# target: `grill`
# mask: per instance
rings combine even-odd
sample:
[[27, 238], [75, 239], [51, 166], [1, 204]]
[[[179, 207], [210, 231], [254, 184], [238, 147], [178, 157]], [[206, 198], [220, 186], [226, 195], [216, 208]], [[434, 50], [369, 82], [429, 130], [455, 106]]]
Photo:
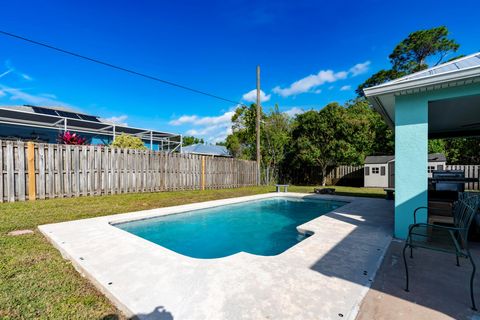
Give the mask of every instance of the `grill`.
[[432, 176], [431, 183], [432, 181], [433, 190], [438, 191], [447, 191], [460, 192], [464, 192], [466, 179], [465, 178], [465, 172], [462, 170], [437, 170], [432, 172]]

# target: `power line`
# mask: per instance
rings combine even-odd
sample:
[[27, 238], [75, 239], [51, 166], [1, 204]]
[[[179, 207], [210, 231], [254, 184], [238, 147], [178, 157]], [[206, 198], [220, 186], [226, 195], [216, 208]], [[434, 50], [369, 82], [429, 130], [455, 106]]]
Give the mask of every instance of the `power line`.
[[66, 54], [82, 59], [115, 69], [139, 76], [152, 80], [176, 87], [213, 98], [227, 102], [243, 105], [245, 104], [230, 99], [224, 98], [220, 96], [199, 90], [176, 83], [158, 78], [158, 77], [150, 75], [130, 69], [115, 65], [110, 63], [86, 56], [70, 51], [51, 45], [37, 41], [21, 36], [4, 31], [0, 29], [0, 34], [28, 42], [37, 45]]

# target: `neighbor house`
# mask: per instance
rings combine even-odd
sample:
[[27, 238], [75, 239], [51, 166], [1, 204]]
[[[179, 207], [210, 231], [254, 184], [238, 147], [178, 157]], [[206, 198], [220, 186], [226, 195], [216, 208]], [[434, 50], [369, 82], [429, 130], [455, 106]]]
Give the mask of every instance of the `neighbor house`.
[[110, 122], [97, 116], [89, 115], [66, 108], [60, 107], [44, 107], [28, 105], [21, 106], [0, 106], [0, 139], [5, 140], [18, 140], [51, 143], [57, 143], [59, 139], [59, 135], [66, 131], [71, 131], [79, 134], [86, 139], [88, 144], [110, 144], [115, 138], [115, 136], [123, 133], [139, 137], [145, 144], [149, 148], [153, 150], [173, 151], [181, 149], [182, 136], [178, 134], [131, 127], [124, 124], [119, 124]]
[[215, 145], [198, 144], [194, 144], [192, 145], [186, 146], [182, 148], [182, 153], [191, 154], [201, 155], [205, 156], [222, 157], [232, 157], [227, 148], [223, 146]]
[[[395, 164], [395, 156], [391, 155], [386, 155], [382, 156], [367, 156], [365, 160], [364, 169], [364, 187], [379, 187], [388, 188], [386, 187], [394, 188]], [[432, 171], [437, 170], [443, 170], [446, 165], [446, 156], [440, 153], [428, 154], [428, 164], [427, 169], [428, 177], [432, 177]]]

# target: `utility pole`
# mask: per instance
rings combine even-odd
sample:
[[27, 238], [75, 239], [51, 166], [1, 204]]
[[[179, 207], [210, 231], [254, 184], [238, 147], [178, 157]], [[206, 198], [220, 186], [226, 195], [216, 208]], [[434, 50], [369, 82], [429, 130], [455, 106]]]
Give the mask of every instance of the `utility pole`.
[[261, 161], [260, 138], [260, 130], [261, 110], [261, 106], [260, 101], [261, 98], [260, 93], [261, 93], [260, 86], [260, 67], [261, 66], [257, 65], [256, 73], [257, 79], [257, 86], [256, 90], [257, 95], [256, 104], [256, 150], [257, 172], [257, 184], [260, 185], [260, 179], [261, 175], [260, 173]]

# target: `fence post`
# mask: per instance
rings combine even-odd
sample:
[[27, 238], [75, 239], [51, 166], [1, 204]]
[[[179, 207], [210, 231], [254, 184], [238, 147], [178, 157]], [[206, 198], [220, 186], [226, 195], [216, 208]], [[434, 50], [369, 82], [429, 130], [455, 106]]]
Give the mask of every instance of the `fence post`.
[[14, 146], [12, 141], [7, 141], [6, 146], [6, 152], [7, 174], [7, 183], [6, 187], [7, 195], [7, 201], [12, 202], [16, 201], [15, 200], [15, 180], [14, 161], [15, 157], [14, 156]]
[[28, 173], [28, 182], [29, 180], [28, 196], [29, 200], [33, 201], [36, 200], [36, 183], [35, 164], [34, 153], [35, 155], [34, 148], [34, 143], [32, 142], [28, 142], [27, 145], [27, 151]]
[[202, 162], [202, 167], [201, 184], [201, 190], [205, 190], [205, 156], [201, 156]]

